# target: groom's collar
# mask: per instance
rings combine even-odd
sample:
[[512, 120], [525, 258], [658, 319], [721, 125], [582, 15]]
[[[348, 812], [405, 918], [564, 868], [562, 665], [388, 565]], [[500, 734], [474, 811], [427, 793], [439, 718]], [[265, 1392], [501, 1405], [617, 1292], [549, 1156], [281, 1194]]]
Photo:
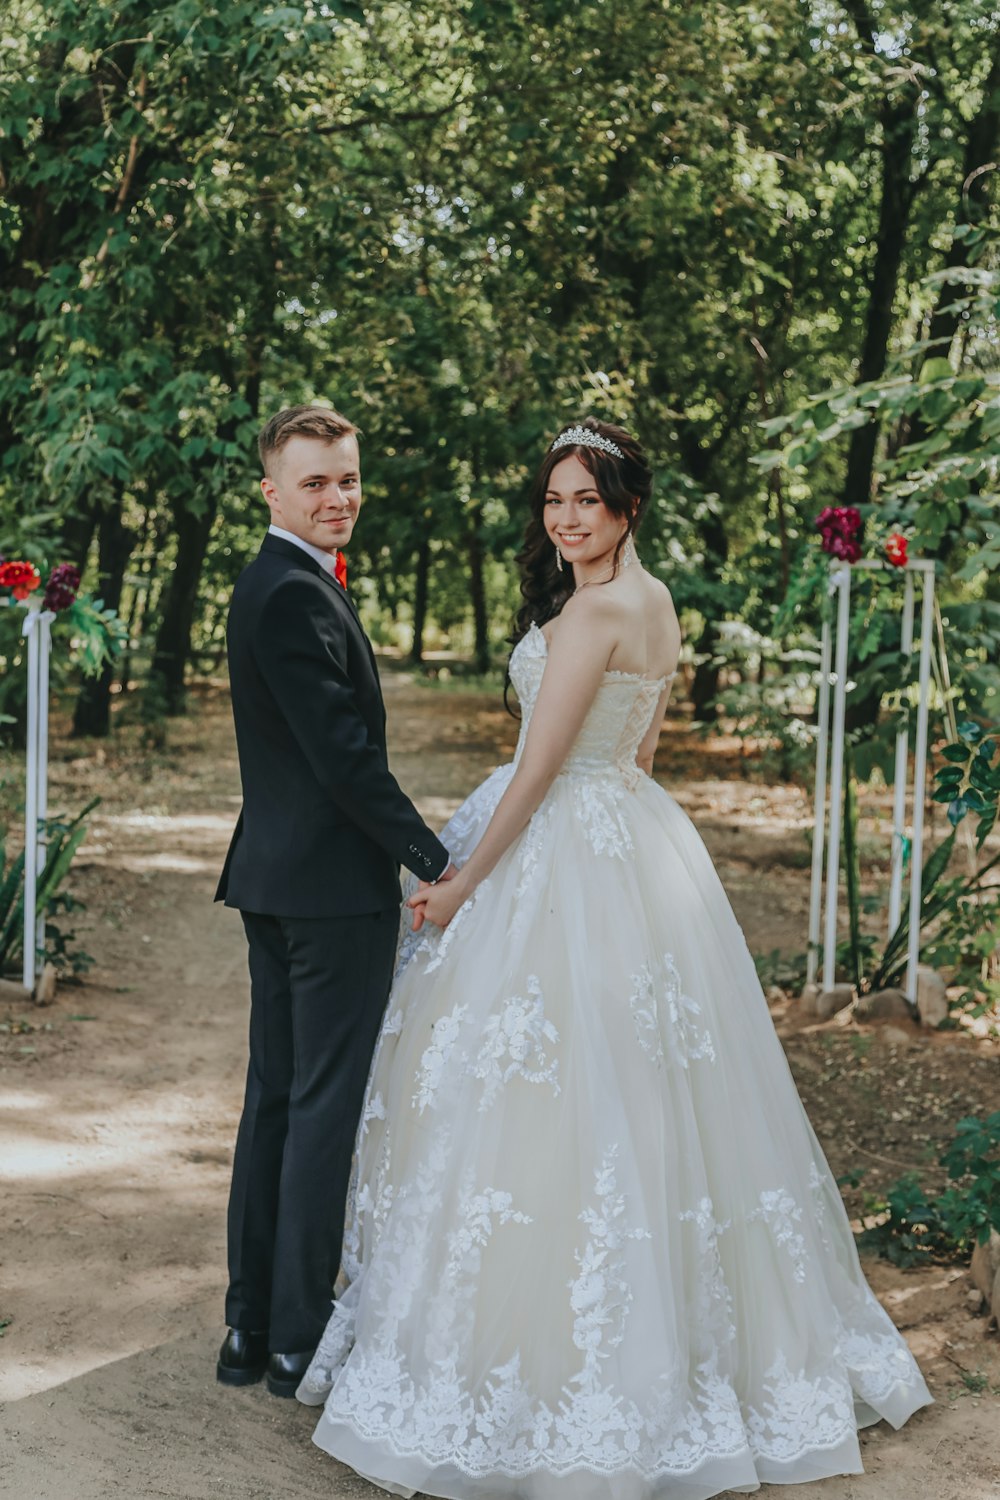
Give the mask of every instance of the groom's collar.
[[336, 563], [336, 553], [330, 554], [316, 547], [294, 534], [284, 529], [271, 524], [268, 528], [268, 535], [290, 544], [294, 546], [309, 556], [327, 573], [333, 577]]

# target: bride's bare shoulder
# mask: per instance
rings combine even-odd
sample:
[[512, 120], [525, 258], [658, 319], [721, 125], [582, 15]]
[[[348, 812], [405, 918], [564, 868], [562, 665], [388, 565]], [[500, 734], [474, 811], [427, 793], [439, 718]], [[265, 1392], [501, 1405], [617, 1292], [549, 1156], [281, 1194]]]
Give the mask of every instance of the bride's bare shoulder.
[[673, 612], [674, 606], [671, 591], [666, 583], [649, 573], [645, 573], [644, 578], [650, 601], [655, 604], [668, 607]]

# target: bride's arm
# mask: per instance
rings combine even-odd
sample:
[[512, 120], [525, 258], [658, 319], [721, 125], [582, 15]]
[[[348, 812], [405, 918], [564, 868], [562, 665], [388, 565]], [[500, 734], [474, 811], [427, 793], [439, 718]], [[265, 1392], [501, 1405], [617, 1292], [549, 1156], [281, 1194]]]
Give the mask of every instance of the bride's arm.
[[444, 926], [492, 869], [530, 820], [554, 781], [579, 733], [619, 639], [617, 608], [594, 591], [590, 598], [583, 596], [566, 604], [551, 646], [519, 763], [477, 847], [455, 877], [447, 883], [419, 891], [408, 903], [437, 925]]

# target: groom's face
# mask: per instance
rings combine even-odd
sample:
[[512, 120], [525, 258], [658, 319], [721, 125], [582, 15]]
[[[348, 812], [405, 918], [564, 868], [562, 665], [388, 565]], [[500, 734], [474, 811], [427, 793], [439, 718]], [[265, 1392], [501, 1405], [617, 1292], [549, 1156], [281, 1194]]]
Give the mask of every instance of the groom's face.
[[356, 436], [351, 434], [332, 442], [296, 434], [269, 461], [269, 472], [261, 482], [261, 489], [270, 508], [272, 523], [325, 551], [333, 552], [349, 543], [362, 500], [359, 450]]

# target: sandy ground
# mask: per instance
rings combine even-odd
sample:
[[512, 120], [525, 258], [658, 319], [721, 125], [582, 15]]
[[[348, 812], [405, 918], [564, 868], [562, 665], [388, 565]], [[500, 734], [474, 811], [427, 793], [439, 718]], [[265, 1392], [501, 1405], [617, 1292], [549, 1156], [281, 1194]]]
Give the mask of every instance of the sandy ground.
[[[0, 1179], [3, 1189], [0, 1295], [0, 1493], [24, 1500], [289, 1499], [379, 1494], [311, 1446], [312, 1413], [257, 1388], [234, 1392], [214, 1384], [214, 1357], [221, 1330], [226, 1192], [245, 1064], [247, 997], [244, 950], [238, 917], [212, 905], [211, 893], [239, 801], [235, 758], [224, 696], [206, 688], [196, 715], [174, 728], [165, 751], [143, 750], [136, 729], [124, 729], [94, 756], [56, 734], [53, 770], [53, 805], [75, 809], [94, 790], [103, 795], [73, 885], [88, 908], [77, 924], [80, 942], [97, 960], [85, 985], [63, 987], [51, 1008], [0, 1007]], [[799, 1488], [804, 1500], [994, 1500], [1000, 1493], [1000, 1354], [996, 1333], [972, 1306], [969, 1277], [961, 1266], [904, 1271], [873, 1261], [870, 1279], [924, 1366], [938, 1402], [896, 1435], [882, 1424], [864, 1435], [866, 1474]], [[775, 992], [774, 1015], [811, 1115], [838, 1172], [867, 1161], [874, 1188], [912, 1164], [926, 1166], [960, 1114], [996, 1105], [1000, 1068], [995, 1045], [953, 1035], [929, 1038], [904, 1025], [877, 1032], [808, 1024]], [[673, 725], [664, 737], [663, 776], [704, 830], [754, 951], [803, 946], [807, 803], [800, 790], [747, 783], [720, 754], [714, 764]], [[509, 748], [516, 730], [489, 696], [458, 691], [439, 693], [387, 675], [395, 770], [436, 825]]]

